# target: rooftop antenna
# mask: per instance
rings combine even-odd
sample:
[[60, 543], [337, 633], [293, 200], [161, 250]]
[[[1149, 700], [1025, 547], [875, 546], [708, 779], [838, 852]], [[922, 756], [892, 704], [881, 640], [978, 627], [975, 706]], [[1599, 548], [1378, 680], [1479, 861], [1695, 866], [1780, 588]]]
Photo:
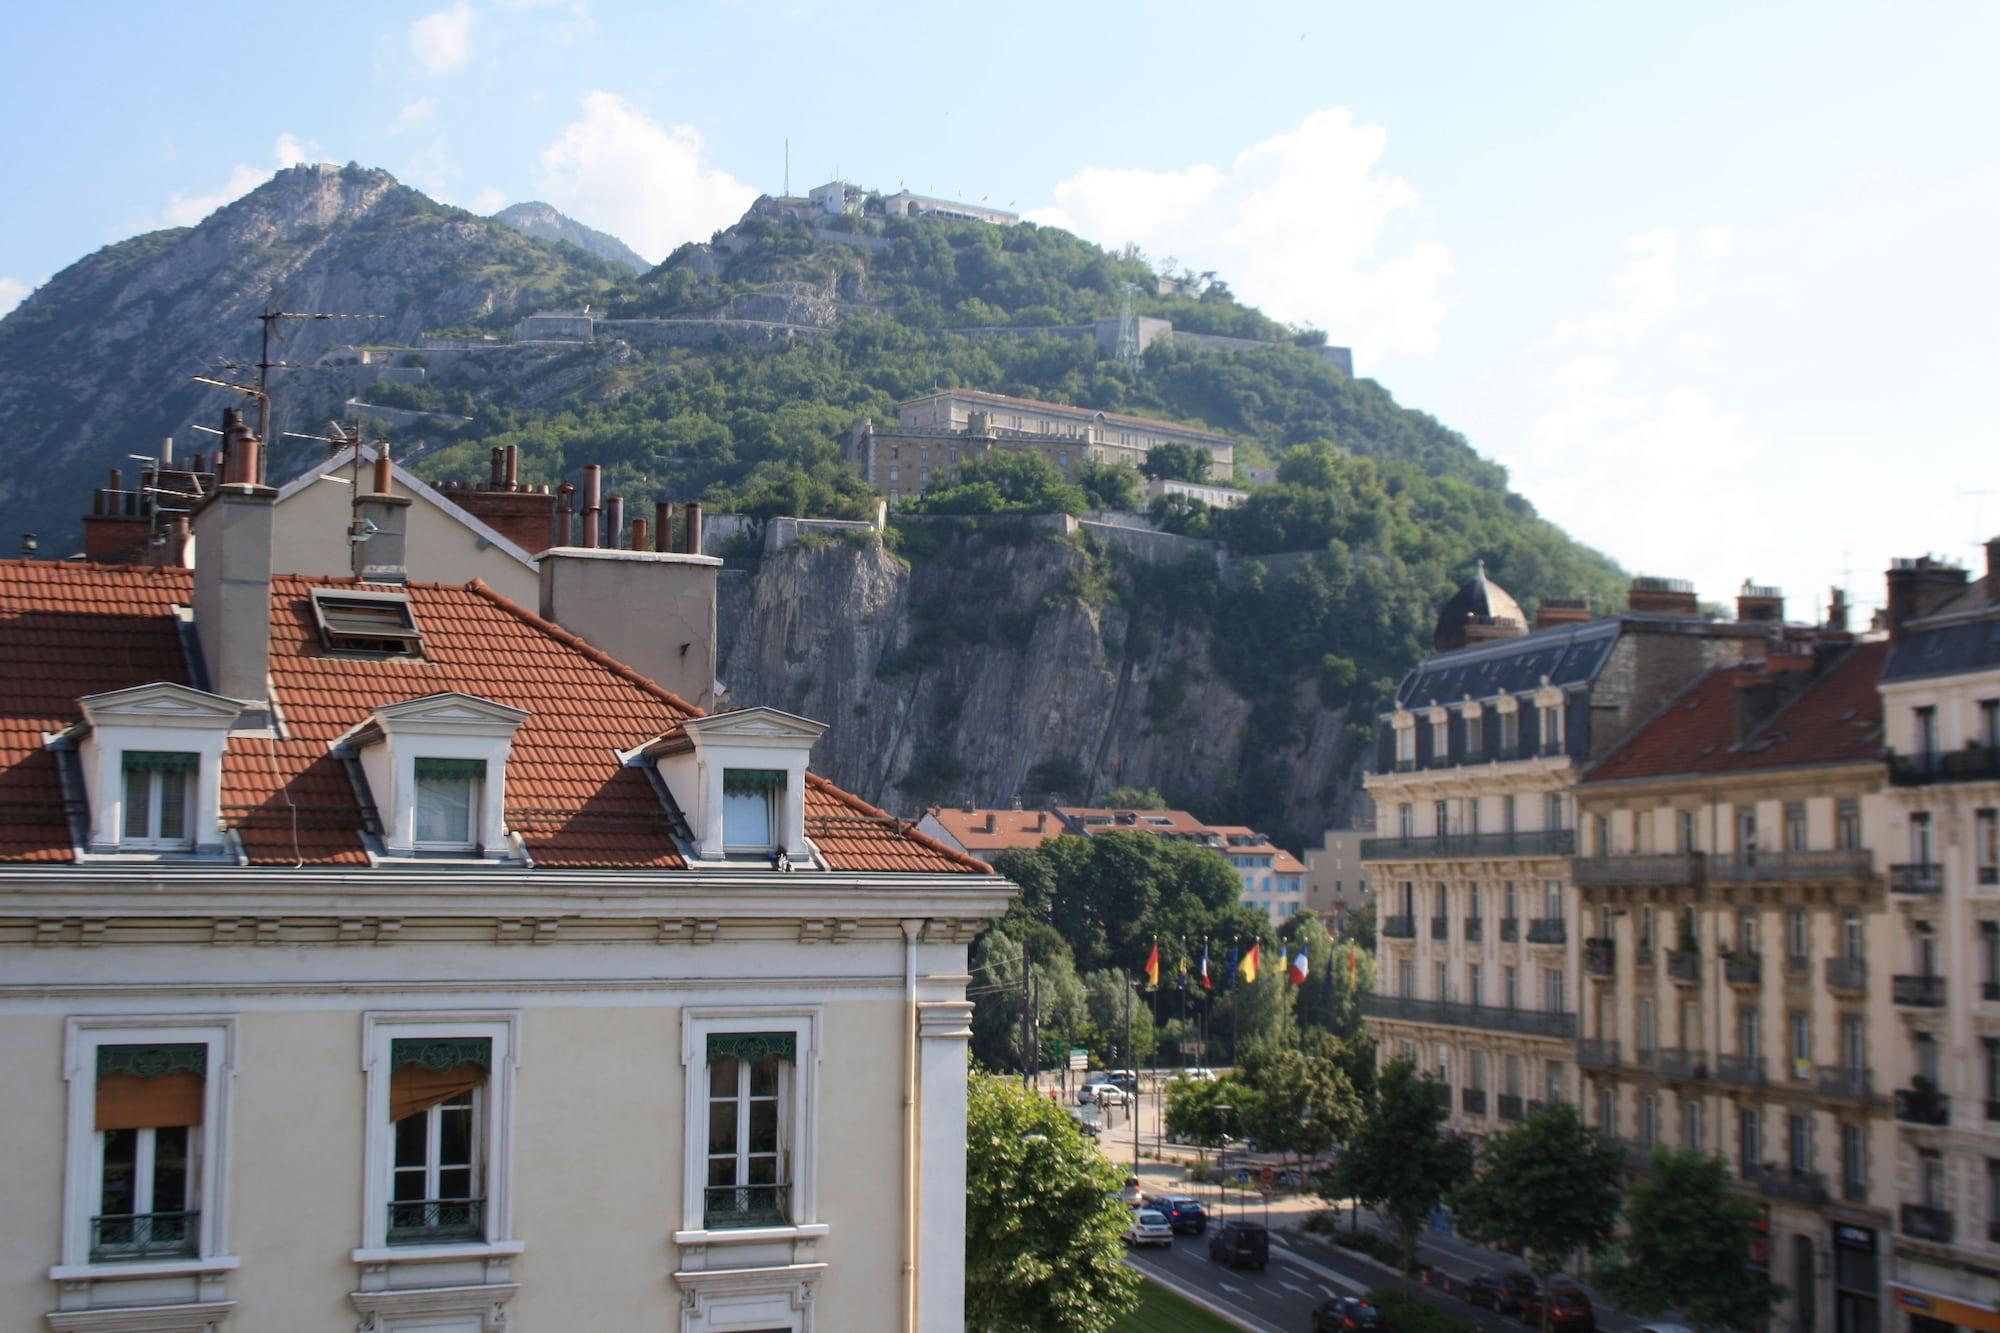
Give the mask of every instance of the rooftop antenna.
[[2000, 493], [1993, 489], [1970, 489], [1959, 492], [1962, 498], [1970, 498], [1974, 501], [1975, 523], [1975, 532], [1972, 544], [1975, 554], [1979, 553], [1991, 535], [1984, 526], [1983, 513], [1984, 498]]
[[258, 438], [268, 439], [270, 401], [268, 391], [269, 371], [274, 368], [293, 368], [271, 360], [271, 345], [274, 325], [279, 321], [383, 320], [386, 316], [372, 315], [285, 311], [277, 308], [275, 302], [257, 316], [262, 326], [260, 358], [257, 367], [259, 373], [256, 394], [259, 403]]

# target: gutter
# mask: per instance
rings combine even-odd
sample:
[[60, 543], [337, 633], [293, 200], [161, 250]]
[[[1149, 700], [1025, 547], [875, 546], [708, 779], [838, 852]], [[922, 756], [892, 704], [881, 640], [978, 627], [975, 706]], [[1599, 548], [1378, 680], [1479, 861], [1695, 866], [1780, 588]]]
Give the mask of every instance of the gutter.
[[917, 1177], [916, 1094], [917, 1090], [916, 1039], [918, 1017], [915, 946], [924, 921], [915, 917], [902, 920], [904, 943], [903, 1086], [901, 1171], [902, 1175], [902, 1308], [900, 1326], [904, 1333], [918, 1333], [917, 1320]]

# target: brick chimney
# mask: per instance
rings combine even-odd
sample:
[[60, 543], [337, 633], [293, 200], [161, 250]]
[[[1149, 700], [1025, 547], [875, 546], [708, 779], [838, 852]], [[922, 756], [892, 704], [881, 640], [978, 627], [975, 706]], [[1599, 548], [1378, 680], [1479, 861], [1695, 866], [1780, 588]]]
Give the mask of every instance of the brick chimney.
[[[91, 512], [83, 519], [84, 555], [87, 560], [98, 562], [136, 563], [147, 557], [151, 526], [140, 488], [125, 489], [122, 469], [113, 469], [109, 471], [107, 487], [94, 491]], [[145, 484], [143, 472], [139, 484]]]
[[349, 533], [353, 574], [366, 583], [407, 584], [408, 580], [406, 546], [408, 514], [412, 498], [394, 493], [393, 470], [388, 444], [380, 444], [371, 474], [370, 491], [356, 497], [354, 529]]
[[1738, 622], [1781, 623], [1784, 617], [1784, 601], [1782, 591], [1777, 587], [1756, 585], [1747, 578], [1742, 585], [1737, 598], [1737, 618]]
[[1542, 599], [1537, 608], [1534, 627], [1538, 631], [1555, 625], [1588, 622], [1593, 618], [1589, 599], [1584, 597], [1574, 598], [1547, 597]]
[[269, 696], [268, 677], [273, 516], [277, 490], [257, 482], [260, 443], [235, 412], [225, 417], [228, 472], [193, 515], [192, 529], [197, 548], [193, 594], [195, 627], [210, 691], [226, 697], [256, 702], [261, 712]]
[[1984, 582], [1986, 599], [1989, 603], [2000, 602], [2000, 535], [1987, 540], [1985, 544], [1985, 554], [1986, 562]]
[[488, 482], [480, 486], [454, 486], [447, 490], [448, 499], [533, 555], [556, 543], [553, 533], [557, 497], [546, 486], [532, 487], [519, 482], [519, 446], [494, 446]]
[[1848, 632], [1850, 608], [1844, 589], [1833, 587], [1829, 589], [1829, 604], [1824, 628], [1829, 632], [1844, 634]]
[[1892, 640], [1898, 641], [1903, 637], [1907, 623], [1927, 614], [1966, 585], [1967, 575], [1964, 569], [1926, 555], [1922, 557], [1893, 559], [1887, 574], [1887, 597], [1884, 617]]
[[1628, 611], [1639, 614], [1674, 615], [1699, 615], [1699, 605], [1693, 584], [1685, 580], [1640, 575], [1633, 578], [1628, 597]]

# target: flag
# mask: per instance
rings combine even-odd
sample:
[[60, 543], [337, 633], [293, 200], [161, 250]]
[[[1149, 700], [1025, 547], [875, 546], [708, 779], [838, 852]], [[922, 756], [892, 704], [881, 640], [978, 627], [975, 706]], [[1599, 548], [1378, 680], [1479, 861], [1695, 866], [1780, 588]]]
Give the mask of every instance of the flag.
[[1255, 983], [1258, 975], [1261, 941], [1253, 941], [1251, 948], [1242, 958], [1237, 969], [1245, 983]]
[[1144, 971], [1146, 976], [1149, 989], [1157, 989], [1158, 985], [1160, 968], [1160, 956], [1157, 941], [1155, 941], [1144, 966]]
[[1308, 979], [1309, 959], [1303, 943], [1290, 962], [1288, 972], [1290, 980], [1296, 985], [1303, 986]]
[[1193, 964], [1186, 950], [1184, 937], [1179, 943], [1177, 950], [1177, 988], [1182, 990], [1186, 989], [1188, 979], [1193, 969]]
[[1199, 968], [1199, 977], [1201, 989], [1205, 991], [1213, 991], [1213, 980], [1210, 973], [1209, 964], [1209, 942], [1205, 937]]
[[1358, 964], [1359, 948], [1350, 944], [1349, 951], [1349, 987], [1352, 991], [1358, 987]]

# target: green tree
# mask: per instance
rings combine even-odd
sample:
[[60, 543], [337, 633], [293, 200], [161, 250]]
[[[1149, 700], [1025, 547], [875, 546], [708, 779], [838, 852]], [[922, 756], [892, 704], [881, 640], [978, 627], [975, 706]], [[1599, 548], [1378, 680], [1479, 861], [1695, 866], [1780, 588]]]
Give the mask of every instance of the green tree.
[[1091, 506], [1084, 488], [1066, 482], [1056, 466], [1038, 452], [995, 452], [974, 458], [930, 486], [910, 507], [920, 512], [943, 514], [1081, 514]]
[[1142, 470], [1150, 478], [1195, 481], [1207, 481], [1211, 461], [1209, 453], [1197, 446], [1177, 443], [1167, 443], [1149, 448]]
[[[1619, 1216], [1623, 1165], [1621, 1152], [1595, 1129], [1585, 1124], [1574, 1106], [1558, 1103], [1533, 1112], [1524, 1123], [1492, 1136], [1485, 1142], [1477, 1172], [1458, 1194], [1458, 1221], [1461, 1228], [1493, 1244], [1524, 1250], [1531, 1270], [1544, 1282], [1578, 1252], [1600, 1250], [1611, 1238]], [[1545, 1308], [1542, 1323], [1546, 1333], [1548, 1316]]]
[[1137, 1306], [1139, 1275], [1125, 1263], [1121, 1236], [1128, 1221], [1118, 1197], [1121, 1173], [1094, 1148], [1065, 1109], [1012, 1083], [974, 1073], [968, 1083], [965, 1320], [971, 1333], [1010, 1333], [1025, 1328], [1070, 1333], [1100, 1333]]
[[1221, 1148], [1229, 1140], [1245, 1137], [1245, 1126], [1256, 1120], [1258, 1093], [1248, 1083], [1234, 1075], [1213, 1080], [1175, 1079], [1166, 1086], [1166, 1121], [1168, 1133], [1178, 1142]]
[[1166, 798], [1155, 788], [1121, 786], [1104, 793], [1099, 799], [1099, 804], [1107, 809], [1162, 810], [1169, 808]]
[[1339, 1063], [1317, 1052], [1280, 1047], [1258, 1061], [1252, 1083], [1258, 1096], [1253, 1109], [1243, 1122], [1249, 1137], [1254, 1137], [1265, 1150], [1291, 1153], [1300, 1160], [1319, 1156], [1350, 1136], [1361, 1115], [1360, 1098]]
[[1688, 1151], [1654, 1150], [1650, 1174], [1633, 1182], [1624, 1205], [1624, 1231], [1613, 1262], [1604, 1274], [1607, 1290], [1626, 1312], [1643, 1315], [1677, 1311], [1703, 1329], [1748, 1331], [1763, 1326], [1784, 1296], [1781, 1288], [1745, 1261], [1756, 1238], [1756, 1207], [1731, 1191], [1727, 1170], [1721, 1158]]
[[1098, 1034], [1102, 1051], [1117, 1050], [1116, 1065], [1135, 1070], [1150, 1058], [1156, 1046], [1156, 1034], [1152, 1014], [1150, 996], [1132, 984], [1124, 973], [1109, 968], [1087, 974], [1083, 979], [1086, 1003], [1091, 1023]]
[[1138, 507], [1140, 474], [1130, 466], [1085, 459], [1076, 470], [1076, 484], [1086, 493], [1091, 509], [1134, 513]]
[[[1024, 999], [1034, 1000], [1033, 1027], [1066, 1038], [1084, 1032], [1089, 1022], [1083, 985], [1077, 974], [1068, 945], [1053, 928], [1017, 908], [974, 941], [971, 954], [974, 1000], [972, 1055], [988, 1068], [1020, 1069], [1023, 1063], [1022, 1016]], [[1033, 988], [1023, 995], [1024, 963]]]
[[1436, 1091], [1444, 1085], [1427, 1076], [1419, 1076], [1409, 1061], [1398, 1060], [1384, 1067], [1379, 1074], [1374, 1105], [1349, 1140], [1330, 1180], [1335, 1195], [1350, 1195], [1388, 1219], [1398, 1232], [1407, 1290], [1409, 1270], [1414, 1266], [1417, 1233], [1433, 1209], [1471, 1172], [1475, 1153], [1469, 1141], [1443, 1128], [1449, 1113]]

